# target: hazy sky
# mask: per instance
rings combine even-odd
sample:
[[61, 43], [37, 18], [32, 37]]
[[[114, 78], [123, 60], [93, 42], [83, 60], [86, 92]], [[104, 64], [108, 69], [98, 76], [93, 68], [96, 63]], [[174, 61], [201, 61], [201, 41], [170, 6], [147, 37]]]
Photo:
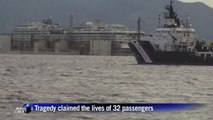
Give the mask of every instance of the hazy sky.
[[181, 0], [179, 1], [190, 2], [197, 2], [198, 1], [203, 2], [209, 6], [213, 7], [213, 0]]

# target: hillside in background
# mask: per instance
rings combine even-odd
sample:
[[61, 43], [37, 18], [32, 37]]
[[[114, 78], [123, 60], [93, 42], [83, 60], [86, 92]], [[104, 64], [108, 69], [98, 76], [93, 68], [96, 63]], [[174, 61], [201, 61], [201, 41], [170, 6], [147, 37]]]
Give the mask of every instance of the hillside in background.
[[[136, 21], [140, 15], [143, 20], [143, 30], [146, 32], [153, 32], [158, 24], [158, 16], [164, 12], [164, 6], [169, 3], [169, 0], [59, 0], [0, 0], [0, 33], [11, 32], [16, 26], [24, 23], [29, 22], [38, 18], [42, 19], [51, 17], [60, 23], [65, 26], [69, 26], [69, 18], [70, 14], [74, 14], [74, 25], [78, 25], [85, 22], [85, 21], [97, 19], [104, 21], [104, 23], [117, 23], [126, 24], [132, 28], [136, 28]], [[196, 3], [184, 3], [179, 1], [175, 1], [175, 9], [180, 17], [185, 21], [187, 16], [190, 16], [190, 21], [195, 29], [196, 29], [200, 37], [211, 39], [213, 40], [213, 9], [200, 2]]]

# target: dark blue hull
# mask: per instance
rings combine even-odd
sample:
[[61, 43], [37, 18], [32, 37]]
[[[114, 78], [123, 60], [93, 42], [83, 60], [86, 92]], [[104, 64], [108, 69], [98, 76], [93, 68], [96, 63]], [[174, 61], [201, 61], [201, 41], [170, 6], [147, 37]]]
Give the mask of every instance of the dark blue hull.
[[[138, 45], [137, 47], [134, 43], [130, 43], [128, 44], [131, 50], [133, 51], [138, 64], [159, 64], [176, 65], [213, 65], [213, 57], [207, 57], [205, 58], [201, 56], [196, 56], [194, 53], [190, 52], [171, 52], [155, 51], [151, 44], [147, 41], [138, 41]], [[139, 51], [139, 50], [143, 49], [143, 52]], [[141, 49], [137, 48], [140, 47], [141, 47]], [[145, 54], [142, 54], [143, 53]], [[148, 59], [145, 59], [146, 58]]]

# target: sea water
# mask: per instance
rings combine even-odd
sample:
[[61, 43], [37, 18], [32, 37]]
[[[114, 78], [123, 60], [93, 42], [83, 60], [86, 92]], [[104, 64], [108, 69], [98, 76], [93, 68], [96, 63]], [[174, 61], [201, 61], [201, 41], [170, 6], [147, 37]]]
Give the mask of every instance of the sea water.
[[[213, 120], [213, 67], [209, 66], [202, 66], [150, 65], [137, 65], [134, 56], [81, 56], [59, 55], [30, 55], [0, 54], [0, 118], [10, 120], [32, 120], [36, 119], [51, 120], [124, 120], [199, 120]], [[18, 107], [22, 107], [24, 103], [29, 103], [32, 102], [52, 102], [67, 103], [71, 102], [78, 103], [202, 103], [206, 105], [195, 110], [166, 112], [140, 113], [78, 113], [74, 112], [52, 113], [36, 113], [24, 114], [16, 113], [15, 110]]]

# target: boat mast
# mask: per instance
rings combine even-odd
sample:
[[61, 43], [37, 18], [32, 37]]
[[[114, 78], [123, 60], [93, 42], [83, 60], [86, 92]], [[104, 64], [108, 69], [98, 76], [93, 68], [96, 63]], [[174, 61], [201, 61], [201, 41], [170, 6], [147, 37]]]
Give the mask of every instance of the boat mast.
[[173, 4], [174, 1], [172, 0], [170, 0], [170, 4], [165, 6], [165, 8], [168, 12], [165, 13], [165, 18], [167, 21], [167, 25], [166, 23], [165, 27], [172, 28], [180, 27], [180, 21], [178, 17], [177, 16], [176, 12], [174, 11]]
[[139, 40], [141, 36], [141, 17], [139, 17], [137, 24], [138, 24], [138, 28], [137, 33], [138, 31], [137, 36], [138, 41]]

